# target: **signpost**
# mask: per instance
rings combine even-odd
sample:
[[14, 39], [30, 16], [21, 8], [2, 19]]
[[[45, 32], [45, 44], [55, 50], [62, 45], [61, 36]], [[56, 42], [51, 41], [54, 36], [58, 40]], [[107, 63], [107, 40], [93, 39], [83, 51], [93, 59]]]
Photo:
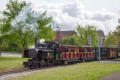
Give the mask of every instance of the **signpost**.
[[99, 52], [99, 63], [101, 59], [101, 55], [100, 52], [101, 54], [100, 48], [101, 50], [101, 44], [102, 46], [101, 41], [101, 37], [102, 39], [101, 34], [101, 32], [99, 32], [98, 35], [98, 40]]
[[89, 34], [88, 39], [88, 46], [91, 46], [92, 44], [92, 39], [91, 41], [92, 38]]
[[99, 40], [99, 62], [101, 60], [100, 51], [101, 44], [101, 40]]

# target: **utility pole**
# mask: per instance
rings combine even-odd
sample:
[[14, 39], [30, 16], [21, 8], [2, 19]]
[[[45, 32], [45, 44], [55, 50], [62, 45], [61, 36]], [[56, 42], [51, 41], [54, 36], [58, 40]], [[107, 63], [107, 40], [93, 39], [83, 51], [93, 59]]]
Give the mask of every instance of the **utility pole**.
[[[120, 9], [119, 11], [118, 14], [119, 12], [118, 21], [118, 27], [120, 27]], [[118, 43], [117, 45], [120, 49], [120, 41], [118, 39]], [[119, 35], [118, 38], [119, 39], [120, 39]]]
[[57, 23], [56, 30], [56, 37], [57, 37], [56, 41], [60, 43], [61, 39], [62, 39], [61, 30], [61, 29]]
[[52, 22], [53, 24], [53, 32], [54, 30], [54, 21]]
[[[119, 15], [118, 24], [119, 26], [120, 24], [120, 17]], [[120, 16], [120, 12], [119, 10], [119, 14]]]

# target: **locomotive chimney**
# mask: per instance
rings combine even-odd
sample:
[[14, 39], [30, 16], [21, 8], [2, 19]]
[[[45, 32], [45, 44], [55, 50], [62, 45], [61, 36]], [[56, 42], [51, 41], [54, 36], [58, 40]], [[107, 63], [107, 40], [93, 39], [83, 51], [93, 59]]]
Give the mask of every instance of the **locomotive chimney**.
[[37, 48], [37, 38], [35, 38], [35, 48]]

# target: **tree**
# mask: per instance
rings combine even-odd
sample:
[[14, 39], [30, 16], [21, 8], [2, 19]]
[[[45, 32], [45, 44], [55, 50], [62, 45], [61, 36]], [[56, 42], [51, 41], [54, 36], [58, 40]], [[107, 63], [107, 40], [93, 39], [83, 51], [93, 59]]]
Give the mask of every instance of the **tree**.
[[48, 17], [46, 16], [47, 12], [46, 11], [40, 15], [40, 17], [37, 22], [38, 26], [37, 30], [36, 31], [37, 35], [35, 36], [39, 38], [39, 39], [43, 38], [47, 41], [54, 40], [55, 36], [55, 34], [52, 29], [51, 26], [51, 24], [50, 24], [52, 21], [52, 17]]
[[114, 33], [117, 39], [119, 47], [120, 47], [120, 25], [117, 27], [116, 28]]
[[87, 25], [84, 27], [79, 25], [78, 24], [76, 28], [77, 30], [77, 35], [79, 42], [79, 43], [80, 46], [84, 46], [88, 45], [88, 37], [91, 36], [92, 38], [91, 43], [92, 41], [92, 46], [97, 46], [98, 44], [98, 37], [96, 28], [93, 26]]
[[[11, 21], [17, 16], [24, 6], [26, 6], [26, 2], [24, 1], [19, 2], [16, 0], [9, 0], [9, 3], [5, 6], [7, 7], [6, 10], [2, 11], [2, 15], [4, 16], [0, 19], [0, 30], [1, 36], [0, 34], [1, 40], [1, 46], [5, 48], [5, 49], [9, 47], [9, 46], [12, 47], [10, 44], [13, 44], [14, 41], [11, 41], [11, 36], [15, 36], [16, 35], [11, 35]], [[13, 47], [16, 48], [16, 47], [17, 46]]]
[[[34, 38], [36, 37], [40, 39], [43, 38], [46, 40], [52, 40], [54, 38], [54, 34], [51, 28], [50, 22], [51, 24], [52, 19], [50, 16], [49, 19], [46, 15], [46, 10], [45, 12], [41, 14], [37, 13], [30, 8], [29, 5], [29, 3], [21, 12], [18, 16], [15, 16], [17, 17], [13, 20], [12, 24], [13, 22], [12, 26], [13, 32], [14, 35], [14, 31], [16, 35], [17, 33], [17, 38], [16, 36], [17, 40], [16, 38], [17, 44], [19, 41], [19, 45], [22, 49], [23, 50], [27, 48], [29, 46], [27, 45], [32, 45], [34, 42]], [[21, 13], [24, 18], [22, 19], [20, 19], [21, 15]]]
[[[5, 34], [6, 35], [7, 33], [7, 37], [6, 36], [4, 36], [4, 40], [5, 40], [7, 39], [5, 38], [9, 38], [6, 40], [10, 40], [7, 42], [9, 42], [8, 45], [12, 45], [11, 44], [16, 46], [22, 49], [22, 51], [27, 48], [28, 48], [28, 46], [33, 44], [34, 42], [34, 38], [36, 37], [40, 38], [38, 39], [45, 38], [47, 40], [52, 40], [54, 37], [54, 32], [52, 31], [50, 23], [51, 23], [52, 19], [52, 17], [47, 17], [46, 15], [46, 11], [40, 14], [34, 11], [30, 8], [30, 4], [27, 4], [23, 7], [22, 7], [21, 11], [16, 15], [13, 17], [12, 18], [9, 22], [9, 29], [6, 33], [4, 29], [0, 31], [3, 31]], [[7, 3], [11, 6], [13, 5], [17, 5], [19, 6], [13, 7], [8, 8], [9, 11], [11, 11], [11, 8], [14, 12], [15, 7], [16, 9], [20, 9], [19, 8], [20, 7], [18, 4], [20, 4], [18, 1], [17, 3], [13, 1], [12, 4], [13, 3], [14, 4], [10, 5], [11, 3]], [[11, 12], [9, 12], [7, 13], [13, 13]], [[6, 18], [9, 19], [9, 17]], [[49, 32], [49, 36], [48, 34]], [[16, 7], [19, 7], [17, 8]]]
[[111, 46], [118, 45], [120, 48], [120, 26], [116, 27], [116, 28], [113, 32], [109, 32], [106, 38], [105, 43], [106, 46]]
[[15, 18], [17, 16], [24, 6], [26, 6], [26, 2], [24, 1], [19, 2], [16, 0], [9, 0], [9, 3], [5, 6], [7, 7], [6, 10], [5, 9], [2, 13], [3, 17], [0, 21], [1, 21], [0, 24], [1, 22], [0, 27], [0, 29], [3, 34], [5, 31], [5, 33], [10, 31], [11, 27], [11, 20]]
[[109, 32], [107, 36], [106, 37], [105, 42], [105, 46], [112, 46], [117, 44], [117, 42], [118, 44], [117, 37], [114, 32]]
[[72, 37], [66, 37], [62, 40], [62, 44], [65, 45], [79, 45], [78, 38], [76, 35], [77, 34], [73, 35]]

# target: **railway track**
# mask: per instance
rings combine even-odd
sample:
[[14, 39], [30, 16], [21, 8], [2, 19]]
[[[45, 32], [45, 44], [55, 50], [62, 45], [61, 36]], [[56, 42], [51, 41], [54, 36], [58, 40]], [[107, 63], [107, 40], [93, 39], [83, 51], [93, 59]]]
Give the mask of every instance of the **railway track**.
[[21, 68], [17, 69], [5, 72], [1, 72], [0, 75], [0, 80], [11, 80], [20, 76], [24, 76], [27, 75], [25, 76], [36, 73], [37, 72], [41, 71], [41, 69], [34, 69], [24, 68]]
[[2, 72], [0, 72], [0, 76], [8, 74], [18, 73], [27, 71], [31, 70], [28, 68], [21, 68], [13, 70]]
[[[38, 70], [47, 69], [57, 67], [58, 65], [56, 66], [47, 66], [39, 68], [32, 69], [23, 67], [24, 68], [20, 68], [13, 70], [2, 72], [0, 72], [0, 77], [4, 75], [11, 74], [20, 73], [24, 72], [28, 72]], [[66, 66], [64, 65], [59, 65], [60, 67], [62, 66]]]
[[21, 68], [20, 68], [13, 70], [2, 72], [0, 72], [0, 77], [4, 75], [12, 74], [25, 72], [29, 72], [38, 70], [47, 69], [54, 67], [56, 66], [51, 66], [53, 67], [49, 66], [51, 67], [44, 67], [32, 69], [28, 68], [23, 68], [25, 67]]

